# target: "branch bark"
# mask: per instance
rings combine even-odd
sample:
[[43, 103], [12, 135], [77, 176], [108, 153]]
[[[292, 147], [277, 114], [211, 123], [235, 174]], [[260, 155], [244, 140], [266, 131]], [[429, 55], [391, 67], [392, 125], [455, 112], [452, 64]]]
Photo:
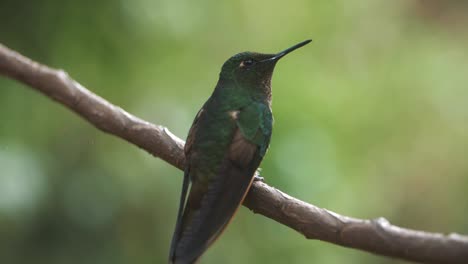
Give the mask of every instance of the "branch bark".
[[[340, 215], [331, 211], [317, 207], [290, 196], [262, 182], [256, 181], [253, 185], [244, 203], [252, 211], [263, 215], [289, 227], [304, 235], [307, 239], [317, 239], [343, 246], [382, 255], [414, 261], [429, 263], [468, 263], [468, 237], [453, 233], [448, 235], [420, 231], [402, 228], [392, 225], [383, 218], [371, 220], [363, 220]], [[66, 72], [42, 65], [0, 44], [0, 74], [25, 84], [58, 102], [79, 115], [100, 130], [124, 139], [176, 167], [183, 170], [185, 160], [183, 152], [184, 141], [175, 136], [165, 127], [149, 123], [130, 114], [88, 90], [68, 76]]]

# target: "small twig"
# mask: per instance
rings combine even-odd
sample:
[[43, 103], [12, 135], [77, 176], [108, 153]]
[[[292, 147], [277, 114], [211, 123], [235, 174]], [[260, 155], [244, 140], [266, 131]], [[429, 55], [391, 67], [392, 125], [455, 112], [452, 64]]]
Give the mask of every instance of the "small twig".
[[[430, 263], [468, 263], [468, 237], [456, 234], [446, 235], [406, 229], [391, 225], [384, 217], [373, 220], [363, 220], [343, 216], [307, 203], [292, 197], [260, 181], [255, 181], [244, 203], [250, 210], [263, 215], [287, 226], [299, 232], [309, 239], [317, 239], [343, 246], [363, 250], [377, 254], [415, 261]], [[175, 136], [165, 127], [154, 125], [138, 118], [91, 92], [68, 76], [64, 71], [53, 69], [35, 62], [0, 44], [0, 74], [23, 83], [39, 91], [77, 113], [97, 128], [105, 132], [124, 139], [133, 144], [164, 160], [179, 169], [183, 169], [185, 161], [183, 151], [184, 141]]]

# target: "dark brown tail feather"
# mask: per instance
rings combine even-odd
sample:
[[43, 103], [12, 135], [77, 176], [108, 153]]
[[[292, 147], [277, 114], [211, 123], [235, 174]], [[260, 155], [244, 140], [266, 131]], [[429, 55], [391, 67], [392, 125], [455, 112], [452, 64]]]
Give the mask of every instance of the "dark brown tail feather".
[[[171, 259], [174, 264], [188, 264], [195, 263], [208, 247], [220, 236], [222, 232], [227, 226], [245, 197], [253, 180], [254, 173], [260, 162], [254, 160], [248, 168], [241, 168], [228, 159], [225, 159], [218, 175], [209, 186], [207, 192], [202, 199], [200, 209], [195, 212], [189, 226], [184, 230], [179, 230], [180, 233], [176, 242], [174, 242], [171, 251]], [[190, 200], [187, 204], [186, 209], [191, 207]], [[183, 219], [186, 217], [187, 210], [185, 210]]]
[[185, 203], [187, 195], [187, 193], [189, 185], [189, 175], [188, 170], [187, 168], [184, 172], [184, 176], [179, 206], [175, 230], [172, 238], [170, 251], [169, 258], [169, 264], [174, 263], [174, 258], [175, 254], [176, 244], [179, 239], [181, 230], [182, 218]]

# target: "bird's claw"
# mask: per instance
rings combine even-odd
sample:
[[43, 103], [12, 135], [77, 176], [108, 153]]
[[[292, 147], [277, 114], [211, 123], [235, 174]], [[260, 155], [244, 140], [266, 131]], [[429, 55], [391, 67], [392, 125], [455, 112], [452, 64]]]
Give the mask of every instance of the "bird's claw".
[[254, 177], [254, 181], [259, 181], [264, 182], [264, 177], [262, 177], [257, 174], [255, 174]]

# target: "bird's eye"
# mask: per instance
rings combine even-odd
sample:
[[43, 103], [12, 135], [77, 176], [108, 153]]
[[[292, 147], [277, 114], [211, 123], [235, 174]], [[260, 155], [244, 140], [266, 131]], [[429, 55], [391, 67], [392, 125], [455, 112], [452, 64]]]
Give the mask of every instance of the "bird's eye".
[[246, 67], [250, 66], [254, 64], [254, 61], [252, 59], [248, 59], [246, 60], [241, 62], [240, 67]]

